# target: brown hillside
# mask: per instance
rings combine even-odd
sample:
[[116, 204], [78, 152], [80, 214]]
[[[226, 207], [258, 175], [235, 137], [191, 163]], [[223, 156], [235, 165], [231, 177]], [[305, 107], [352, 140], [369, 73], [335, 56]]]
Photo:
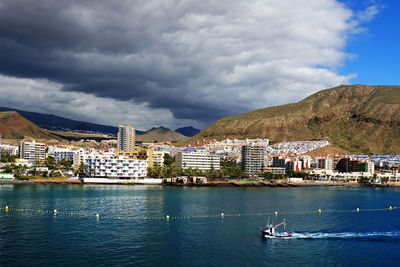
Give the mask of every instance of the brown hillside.
[[22, 139], [26, 138], [45, 139], [55, 139], [52, 135], [45, 130], [39, 127], [30, 121], [21, 116], [20, 114], [14, 111], [10, 111], [6, 112], [0, 112], [0, 134], [3, 138], [10, 139]]
[[155, 128], [155, 127], [147, 131], [143, 134], [139, 135], [136, 135], [136, 140], [141, 141], [148, 142], [152, 142], [156, 141], [159, 142], [178, 141], [182, 141], [187, 139], [188, 138], [179, 133], [169, 129], [161, 126], [162, 127]]
[[312, 151], [305, 154], [312, 156], [313, 157], [319, 157], [328, 155], [336, 155], [349, 154], [349, 152], [338, 147], [334, 145], [331, 144], [326, 146]]
[[249, 138], [268, 138], [273, 142], [319, 139], [326, 139], [343, 149], [353, 152], [378, 153], [400, 153], [400, 86], [377, 86], [354, 85], [350, 86], [341, 86], [321, 91], [312, 95], [297, 103], [267, 108], [225, 118], [217, 121], [193, 138], [200, 139]]

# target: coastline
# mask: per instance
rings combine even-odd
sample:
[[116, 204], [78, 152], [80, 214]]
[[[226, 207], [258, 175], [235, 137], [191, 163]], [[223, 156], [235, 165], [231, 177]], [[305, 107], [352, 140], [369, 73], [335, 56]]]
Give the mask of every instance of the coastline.
[[[318, 181], [289, 182], [283, 180], [273, 181], [239, 181], [225, 180], [223, 181], [208, 181], [208, 183], [201, 184], [191, 183], [182, 184], [178, 183], [171, 183], [153, 184], [154, 185], [168, 186], [199, 187], [292, 187], [315, 186], [345, 186], [368, 187], [400, 187], [400, 184], [393, 184], [393, 183], [382, 185], [364, 185], [354, 182], [340, 182]], [[153, 185], [151, 184], [143, 183], [139, 183], [128, 181], [124, 183], [106, 183], [82, 182], [78, 179], [40, 179], [22, 180], [15, 179], [11, 180], [0, 180], [0, 185], [20, 185], [50, 184], [69, 185], [117, 185]]]

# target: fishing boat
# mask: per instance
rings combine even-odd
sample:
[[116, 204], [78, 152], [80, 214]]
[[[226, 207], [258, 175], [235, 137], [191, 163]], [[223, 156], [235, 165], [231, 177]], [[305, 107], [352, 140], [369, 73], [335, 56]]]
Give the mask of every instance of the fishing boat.
[[[285, 231], [286, 225], [285, 219], [280, 223], [276, 225], [270, 224], [268, 224], [261, 229], [263, 239], [264, 238], [288, 238], [292, 237], [292, 234], [290, 233]], [[283, 226], [284, 231], [282, 232], [277, 232], [276, 229], [277, 228], [281, 226]]]

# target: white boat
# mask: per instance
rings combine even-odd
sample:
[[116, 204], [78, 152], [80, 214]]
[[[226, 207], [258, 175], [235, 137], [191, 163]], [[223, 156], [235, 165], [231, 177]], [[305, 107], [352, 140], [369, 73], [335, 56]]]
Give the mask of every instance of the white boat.
[[[276, 225], [270, 224], [268, 224], [261, 229], [263, 239], [264, 238], [288, 238], [292, 237], [292, 234], [290, 233], [285, 231], [286, 225], [286, 223], [284, 219], [283, 222]], [[279, 226], [283, 226], [284, 230], [283, 232], [277, 232], [276, 230]]]

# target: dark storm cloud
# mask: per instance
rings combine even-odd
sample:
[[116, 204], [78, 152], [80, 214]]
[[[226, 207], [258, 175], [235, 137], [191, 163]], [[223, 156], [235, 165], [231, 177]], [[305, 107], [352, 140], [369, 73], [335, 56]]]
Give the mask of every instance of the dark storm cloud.
[[[150, 108], [167, 108], [178, 119], [193, 119], [207, 123], [224, 116], [295, 99], [310, 91], [348, 81], [349, 77], [341, 76], [331, 70], [343, 61], [346, 56], [341, 50], [345, 43], [346, 33], [356, 27], [349, 20], [353, 14], [341, 4], [331, 0], [322, 0], [318, 3], [298, 0], [290, 0], [286, 5], [277, 0], [252, 3], [245, 1], [201, 1], [143, 0], [133, 1], [99, 0], [93, 1], [14, 0], [0, 2], [0, 74], [25, 78], [43, 78], [62, 85], [62, 91], [87, 93], [100, 97], [148, 104]], [[311, 30], [320, 33], [319, 38], [312, 34]], [[318, 68], [314, 66], [326, 66], [330, 69]]]

